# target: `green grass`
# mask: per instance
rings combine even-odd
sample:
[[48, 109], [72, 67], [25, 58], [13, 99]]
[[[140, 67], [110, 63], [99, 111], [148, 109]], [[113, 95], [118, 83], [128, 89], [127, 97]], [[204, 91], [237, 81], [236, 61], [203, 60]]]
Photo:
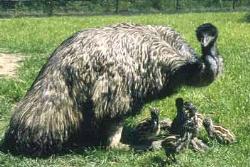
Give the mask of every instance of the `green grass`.
[[[102, 26], [120, 22], [130, 22], [155, 25], [170, 25], [183, 34], [189, 43], [200, 53], [199, 45], [195, 38], [194, 31], [197, 26], [205, 22], [210, 22], [216, 25], [220, 32], [220, 36], [218, 40], [218, 46], [221, 54], [224, 58], [225, 68], [223, 75], [209, 87], [201, 88], [191, 88], [185, 87], [181, 89], [179, 93], [160, 101], [156, 101], [145, 105], [141, 114], [134, 118], [128, 118], [125, 124], [132, 126], [139, 120], [147, 116], [149, 106], [153, 106], [157, 107], [162, 111], [161, 118], [169, 117], [173, 118], [175, 114], [174, 99], [180, 96], [195, 103], [198, 107], [200, 112], [209, 114], [215, 121], [231, 129], [235, 133], [238, 143], [228, 146], [220, 145], [215, 142], [210, 142], [211, 149], [207, 152], [202, 154], [186, 151], [176, 157], [179, 161], [178, 166], [223, 166], [227, 167], [232, 166], [250, 166], [250, 118], [249, 114], [250, 110], [250, 65], [250, 23], [244, 21], [246, 13], [192, 13], [187, 14], [161, 15], [163, 14], [147, 15], [125, 16], [102, 16], [78, 17], [25, 18], [11, 19], [0, 19], [0, 50], [7, 50], [11, 52], [20, 52], [26, 55], [25, 60], [19, 70], [17, 79], [0, 79], [0, 132], [2, 138], [10, 117], [13, 105], [20, 100], [32, 83], [40, 69], [49, 55], [62, 41], [73, 33], [85, 28]], [[55, 155], [48, 158], [29, 158], [21, 156], [16, 156], [0, 152], [0, 166], [22, 166], [26, 167], [31, 166], [79, 166], [161, 166], [161, 162], [165, 157], [163, 151], [136, 153], [132, 151], [122, 151], [115, 150], [109, 151], [96, 148], [95, 150], [81, 150], [62, 155]]]

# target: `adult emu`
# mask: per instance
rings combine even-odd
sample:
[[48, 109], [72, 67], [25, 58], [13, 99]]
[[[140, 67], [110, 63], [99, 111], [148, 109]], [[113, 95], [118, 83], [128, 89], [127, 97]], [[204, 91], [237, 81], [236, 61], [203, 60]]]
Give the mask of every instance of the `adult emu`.
[[192, 48], [181, 38], [179, 34], [169, 27], [159, 26], [147, 26], [128, 24], [120, 24], [101, 28], [84, 30], [75, 34], [64, 42], [54, 51], [23, 99], [17, 105], [9, 123], [9, 127], [5, 135], [5, 144], [16, 152], [33, 155], [48, 155], [59, 151], [66, 145], [75, 142], [80, 142], [86, 145], [104, 145], [112, 147], [121, 146], [120, 140], [122, 129], [122, 122], [125, 117], [139, 111], [141, 107], [146, 101], [170, 95], [173, 90], [181, 85], [204, 86], [208, 85], [212, 83], [222, 68], [221, 60], [218, 56], [216, 45], [217, 33], [216, 27], [208, 23], [202, 25], [197, 28], [196, 32], [198, 40], [201, 44], [202, 50], [202, 54], [201, 58], [197, 57]]

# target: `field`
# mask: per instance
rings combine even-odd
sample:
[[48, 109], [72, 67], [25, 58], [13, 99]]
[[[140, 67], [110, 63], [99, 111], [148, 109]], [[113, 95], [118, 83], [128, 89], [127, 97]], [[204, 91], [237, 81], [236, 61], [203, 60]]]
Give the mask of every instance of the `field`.
[[[195, 38], [194, 31], [197, 26], [205, 22], [210, 22], [216, 25], [220, 31], [220, 35], [218, 41], [218, 46], [220, 53], [224, 58], [225, 67], [224, 72], [220, 78], [208, 87], [202, 88], [196, 88], [184, 87], [180, 89], [179, 93], [159, 101], [155, 101], [145, 105], [140, 115], [134, 118], [128, 118], [126, 122], [126, 126], [133, 126], [140, 120], [148, 116], [148, 110], [150, 106], [158, 107], [161, 111], [161, 118], [173, 118], [176, 112], [174, 102], [176, 97], [182, 97], [193, 102], [199, 109], [199, 111], [210, 116], [217, 122], [232, 130], [235, 134], [237, 138], [237, 143], [228, 146], [219, 144], [213, 141], [209, 141], [210, 150], [204, 153], [196, 153], [188, 150], [177, 156], [178, 164], [173, 166], [210, 166], [217, 167], [241, 166], [245, 167], [250, 166], [250, 88], [250, 23], [247, 19], [247, 13], [239, 12], [233, 13], [205, 13], [175, 14], [169, 15], [161, 14], [126, 16], [101, 16], [77, 17], [24, 18], [0, 19], [0, 52], [20, 53], [25, 55], [25, 59], [18, 70], [17, 78], [0, 78], [0, 138], [3, 138], [4, 132], [10, 118], [12, 108], [23, 96], [30, 86], [49, 55], [62, 41], [73, 33], [85, 28], [102, 26], [122, 22], [130, 22], [143, 24], [160, 25], [169, 25], [178, 30], [197, 52], [200, 53], [199, 45]], [[48, 158], [32, 158], [0, 152], [0, 166], [21, 166], [26, 167], [33, 166], [51, 166], [55, 167], [66, 166], [144, 166], [162, 166], [162, 161], [165, 157], [163, 151], [159, 151], [139, 153], [133, 151], [117, 150], [105, 150], [97, 148], [89, 150], [80, 149], [67, 154], [55, 155]]]

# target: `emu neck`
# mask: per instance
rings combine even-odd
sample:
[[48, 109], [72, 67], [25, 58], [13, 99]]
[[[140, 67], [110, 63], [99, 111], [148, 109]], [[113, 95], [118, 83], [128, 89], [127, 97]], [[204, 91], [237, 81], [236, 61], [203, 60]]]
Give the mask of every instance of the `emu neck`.
[[215, 79], [219, 72], [219, 64], [218, 53], [216, 45], [216, 43], [211, 43], [210, 45], [206, 47], [202, 47], [202, 58], [204, 62], [205, 66], [202, 76], [204, 80], [205, 79], [209, 80], [209, 82], [213, 81]]
[[206, 47], [201, 46], [202, 55], [198, 63], [194, 64], [193, 69], [190, 70], [193, 71], [191, 70], [195, 71], [187, 78], [187, 82], [185, 82], [189, 85], [196, 86], [206, 86], [213, 82], [215, 80], [219, 73], [222, 67], [221, 59], [219, 56], [219, 54], [215, 42], [212, 43]]
[[217, 56], [218, 55], [217, 46], [216, 48], [216, 43], [213, 43], [209, 45], [206, 47], [201, 46], [203, 47], [201, 47], [202, 51], [202, 55], [205, 56], [209, 55], [212, 56]]

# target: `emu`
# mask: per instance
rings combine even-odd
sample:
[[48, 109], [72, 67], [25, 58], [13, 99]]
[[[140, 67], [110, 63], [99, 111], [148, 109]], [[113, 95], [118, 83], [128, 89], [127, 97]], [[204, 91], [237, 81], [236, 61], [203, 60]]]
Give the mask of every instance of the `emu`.
[[60, 151], [66, 146], [72, 143], [81, 143], [88, 146], [101, 145], [112, 147], [119, 147], [123, 146], [120, 141], [122, 130], [122, 123], [125, 118], [138, 112], [142, 106], [148, 101], [168, 96], [172, 94], [174, 90], [183, 85], [198, 86], [206, 86], [214, 81], [222, 69], [222, 60], [219, 56], [216, 45], [218, 33], [217, 28], [209, 23], [199, 26], [196, 31], [197, 39], [201, 43], [202, 57], [197, 56], [194, 51], [176, 31], [166, 26], [157, 26], [128, 24], [124, 23], [101, 28], [87, 29], [79, 32], [64, 41], [51, 55], [25, 96], [16, 106], [5, 135], [4, 143], [11, 149], [18, 153], [38, 156], [43, 155], [49, 155]]

